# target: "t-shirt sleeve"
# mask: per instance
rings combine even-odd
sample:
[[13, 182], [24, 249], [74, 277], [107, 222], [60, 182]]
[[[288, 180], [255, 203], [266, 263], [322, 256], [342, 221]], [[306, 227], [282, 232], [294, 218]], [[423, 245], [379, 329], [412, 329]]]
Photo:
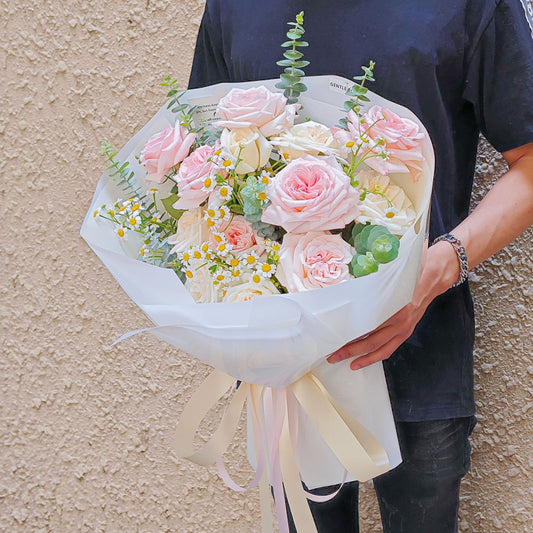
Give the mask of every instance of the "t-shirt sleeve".
[[229, 74], [226, 62], [224, 58], [224, 48], [221, 36], [223, 34], [221, 24], [219, 7], [218, 2], [209, 0], [206, 3], [197, 38], [194, 56], [188, 86], [190, 88], [196, 88], [223, 82], [230, 81]]
[[533, 141], [533, 14], [529, 9], [529, 0], [502, 0], [498, 4], [490, 21], [473, 49], [467, 72], [465, 88], [463, 97], [473, 105], [479, 128], [495, 148], [501, 152], [529, 143]]

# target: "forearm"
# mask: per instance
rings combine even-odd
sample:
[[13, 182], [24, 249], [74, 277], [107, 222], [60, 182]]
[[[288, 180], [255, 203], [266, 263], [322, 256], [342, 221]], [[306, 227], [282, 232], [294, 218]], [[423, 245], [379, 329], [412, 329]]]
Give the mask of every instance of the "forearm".
[[[468, 257], [469, 267], [473, 268], [504, 247], [533, 225], [533, 143], [504, 154], [510, 165], [509, 170], [500, 178], [475, 209], [464, 221], [451, 231], [462, 242]], [[439, 280], [438, 289], [442, 292], [457, 280], [459, 275], [459, 264], [452, 247], [446, 243], [440, 243], [439, 258], [445, 262], [435, 274]], [[445, 245], [449, 250], [444, 250]]]

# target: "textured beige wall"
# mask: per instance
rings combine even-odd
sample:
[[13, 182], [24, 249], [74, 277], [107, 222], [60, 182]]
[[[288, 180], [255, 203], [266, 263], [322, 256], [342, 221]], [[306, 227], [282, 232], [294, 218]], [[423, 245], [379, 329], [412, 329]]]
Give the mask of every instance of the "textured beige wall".
[[[104, 138], [120, 147], [151, 117], [164, 98], [157, 84], [169, 72], [186, 81], [203, 0], [87, 1], [0, 1], [0, 154], [2, 234], [0, 320], [2, 335], [0, 421], [0, 531], [13, 532], [122, 532], [258, 532], [257, 493], [238, 497], [223, 486], [212, 469], [207, 471], [170, 457], [167, 444], [183, 404], [206, 373], [206, 367], [146, 335], [110, 348], [106, 346], [128, 329], [149, 325], [146, 319], [121, 290], [77, 234], [103, 166], [98, 147]], [[479, 323], [476, 358], [477, 395], [480, 423], [474, 434], [473, 468], [464, 486], [461, 512], [463, 532], [532, 532], [533, 413], [531, 316], [531, 231], [473, 274]], [[484, 148], [480, 161], [478, 197], [503, 170], [502, 160]], [[377, 512], [369, 485], [363, 490], [364, 531], [379, 531]], [[229, 461], [239, 479], [250, 475], [239, 444], [234, 445]]]

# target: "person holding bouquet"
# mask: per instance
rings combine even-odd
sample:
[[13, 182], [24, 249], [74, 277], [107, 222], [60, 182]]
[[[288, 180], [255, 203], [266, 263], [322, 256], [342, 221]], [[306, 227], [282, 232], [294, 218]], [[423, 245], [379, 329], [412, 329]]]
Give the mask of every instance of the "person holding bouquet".
[[[457, 531], [460, 481], [470, 467], [470, 448], [468, 438], [476, 423], [473, 389], [473, 363], [474, 319], [467, 272], [509, 243], [533, 224], [533, 13], [529, 0], [454, 0], [447, 2], [408, 0], [398, 3], [381, 0], [369, 3], [340, 0], [334, 3], [278, 0], [262, 3], [245, 0], [207, 0], [198, 38], [189, 84], [191, 89], [212, 84], [277, 78], [280, 68], [276, 66], [285, 29], [283, 22], [304, 8], [309, 45], [307, 75], [336, 74], [350, 79], [372, 59], [375, 63], [373, 91], [412, 110], [427, 127], [436, 151], [436, 172], [432, 203], [429, 250], [412, 302], [364, 338], [356, 339], [328, 357], [331, 364], [350, 358], [352, 371], [383, 360], [403, 456], [402, 465], [374, 480], [385, 533], [451, 533]], [[504, 157], [510, 168], [470, 215], [468, 211], [480, 130]], [[358, 531], [357, 482], [344, 485], [339, 495], [328, 503], [310, 504], [320, 533]]]

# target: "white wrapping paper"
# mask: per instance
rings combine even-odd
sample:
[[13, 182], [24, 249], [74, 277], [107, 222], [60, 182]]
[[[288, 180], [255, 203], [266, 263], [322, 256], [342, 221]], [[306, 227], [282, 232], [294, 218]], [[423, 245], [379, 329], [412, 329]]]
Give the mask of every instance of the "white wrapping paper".
[[[423, 177], [414, 184], [408, 175], [390, 175], [391, 179], [405, 190], [418, 213], [416, 222], [401, 239], [399, 255], [395, 261], [381, 266], [377, 273], [320, 290], [256, 298], [252, 302], [234, 303], [196, 304], [173, 271], [136, 261], [141, 242], [129, 241], [126, 246], [114, 233], [113, 227], [94, 218], [92, 213], [102, 205], [112, 203], [123, 194], [106, 174], [102, 176], [80, 233], [126, 292], [154, 323], [151, 333], [201, 360], [241, 380], [279, 388], [286, 386], [312, 370], [336, 400], [378, 438], [386, 449], [392, 468], [401, 461], [381, 362], [355, 372], [349, 370], [347, 362], [330, 365], [324, 358], [348, 342], [372, 330], [411, 301], [418, 276], [425, 238], [434, 168], [433, 150], [428, 136], [423, 151], [425, 158]], [[310, 487], [333, 484], [343, 480], [343, 469], [311, 424], [302, 419], [298, 449], [298, 461], [303, 480]], [[299, 115], [332, 126], [344, 115], [345, 90], [351, 85], [351, 81], [334, 76], [319, 76], [304, 79], [309, 91], [300, 97], [303, 108]], [[151, 136], [175, 121], [176, 117], [164, 106], [119, 152], [117, 159], [130, 162], [130, 167], [139, 176], [145, 175], [135, 159]], [[272, 90], [277, 80], [235, 84], [224, 84], [188, 91], [182, 100], [200, 106], [196, 120], [212, 121], [217, 101], [234, 86], [247, 87], [263, 85]], [[412, 112], [369, 92], [370, 103], [384, 106], [424, 127]]]

